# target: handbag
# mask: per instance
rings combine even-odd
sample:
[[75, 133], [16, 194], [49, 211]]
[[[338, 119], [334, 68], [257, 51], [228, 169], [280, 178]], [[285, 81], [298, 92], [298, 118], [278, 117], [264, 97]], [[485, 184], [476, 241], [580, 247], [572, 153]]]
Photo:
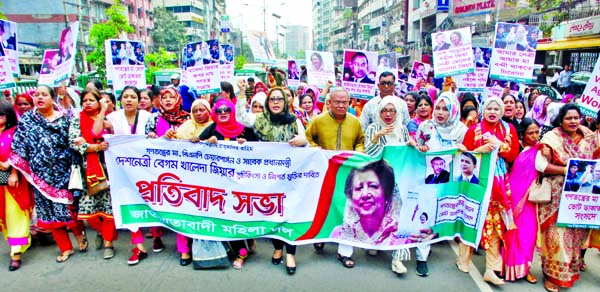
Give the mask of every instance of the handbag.
[[0, 171], [0, 185], [8, 185], [8, 180], [11, 173], [11, 168], [9, 167], [8, 169], [4, 171]]
[[528, 198], [529, 202], [534, 203], [546, 203], [550, 202], [551, 198], [551, 186], [548, 180], [548, 177], [543, 177], [541, 174], [531, 185], [528, 190]]
[[79, 164], [72, 164], [71, 169], [70, 177], [68, 186], [68, 190], [71, 191], [83, 191], [83, 185], [81, 171]]

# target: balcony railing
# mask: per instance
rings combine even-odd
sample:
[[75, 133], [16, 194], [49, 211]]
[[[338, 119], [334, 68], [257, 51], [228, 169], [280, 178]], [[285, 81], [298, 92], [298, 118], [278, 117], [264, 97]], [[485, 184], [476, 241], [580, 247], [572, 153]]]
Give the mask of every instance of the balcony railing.
[[577, 7], [569, 8], [559, 8], [548, 11], [538, 14], [533, 14], [529, 16], [529, 25], [551, 25], [555, 23], [553, 13], [557, 11], [562, 11], [566, 9], [568, 13], [564, 16], [565, 18], [561, 21], [571, 21], [594, 16], [600, 16], [600, 7], [596, 6], [585, 6]]

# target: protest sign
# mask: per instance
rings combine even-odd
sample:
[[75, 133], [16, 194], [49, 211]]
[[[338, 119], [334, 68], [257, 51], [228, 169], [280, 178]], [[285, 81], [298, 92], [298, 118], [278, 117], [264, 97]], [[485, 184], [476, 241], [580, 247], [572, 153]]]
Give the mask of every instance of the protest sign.
[[[16, 87], [16, 85], [11, 69], [10, 70], [10, 65], [7, 57], [3, 56], [0, 56], [0, 89], [4, 89]], [[2, 49], [0, 46], [0, 50]]]
[[519, 82], [531, 82], [533, 74], [539, 28], [535, 26], [530, 26], [521, 24], [507, 23], [496, 23], [496, 31], [494, 39], [494, 45], [492, 57], [490, 63], [490, 79], [507, 80]]
[[446, 76], [453, 76], [453, 75], [470, 73], [474, 72], [474, 68], [473, 63], [474, 57], [472, 49], [471, 32], [469, 27], [435, 33], [432, 37], [433, 56], [435, 71], [435, 78], [442, 78]]
[[502, 97], [507, 87], [509, 87], [509, 93], [516, 97], [518, 96], [519, 91], [519, 87], [518, 83], [500, 80], [488, 79], [486, 84], [484, 89], [483, 87], [482, 101], [481, 99], [482, 104], [486, 100], [491, 96]]
[[234, 77], [234, 69], [235, 71], [234, 62], [234, 47], [230, 44], [221, 45], [221, 49], [220, 64], [219, 68], [220, 72], [220, 81], [226, 81], [232, 84], [236, 84]]
[[62, 82], [69, 79], [72, 73], [75, 64], [76, 46], [78, 37], [79, 27], [79, 22], [77, 21], [68, 26], [67, 28], [62, 31], [59, 44], [58, 59], [58, 64], [55, 68], [54, 73], [54, 84], [57, 85]]
[[146, 87], [146, 81], [144, 60], [145, 56], [143, 43], [140, 41], [113, 39], [105, 40], [105, 56], [107, 75], [109, 80], [111, 80], [115, 92], [120, 92], [125, 86], [132, 86], [141, 89]]
[[562, 195], [561, 195], [557, 220], [557, 225], [562, 227], [579, 228], [587, 228], [600, 229], [600, 164], [598, 160], [591, 160], [571, 159], [568, 164], [568, 168], [563, 187]]
[[221, 71], [220, 70], [220, 56], [218, 40], [210, 40], [206, 41], [189, 43], [183, 48], [182, 55], [182, 70], [181, 83], [197, 89], [198, 94], [208, 94], [220, 92]]
[[297, 89], [300, 83], [300, 76], [301, 74], [299, 70], [299, 66], [295, 59], [288, 59], [288, 79], [287, 77], [288, 83], [288, 87], [291, 89]]
[[[6, 72], [12, 72], [13, 77], [16, 77], [20, 75], [18, 45], [17, 32], [17, 23], [13, 22], [14, 21], [2, 20], [0, 18], [0, 23], [1, 35], [0, 33], [1, 48], [0, 57], [5, 57], [9, 65], [10, 66], [6, 68], [11, 70]], [[4, 61], [0, 62], [4, 64]]]
[[276, 57], [270, 40], [269, 39], [267, 32], [255, 31], [248, 31], [247, 37], [248, 39], [248, 43], [252, 51], [252, 53], [256, 62], [270, 64], [276, 64]]
[[329, 52], [323, 52], [306, 50], [305, 53], [306, 57], [307, 71], [307, 76], [309, 84], [317, 85], [320, 88], [324, 88], [328, 81], [334, 81], [337, 79], [335, 77], [334, 60], [333, 54]]
[[370, 99], [374, 96], [375, 90], [375, 82], [377, 66], [378, 54], [375, 52], [351, 50], [344, 50], [343, 83], [342, 81], [343, 87], [347, 89], [351, 96], [362, 99]]
[[491, 56], [491, 49], [487, 48], [477, 47], [473, 47], [474, 63], [475, 71], [471, 73], [456, 75], [454, 77], [457, 87], [459, 93], [464, 92], [482, 92], [486, 86], [487, 81], [489, 73], [489, 64]]
[[[459, 233], [465, 243], [477, 246], [487, 211], [494, 171], [493, 154], [475, 154], [479, 167], [474, 174], [480, 181], [470, 183], [461, 179], [461, 171], [458, 167], [460, 152], [455, 149], [432, 153], [422, 153], [410, 146], [387, 146], [379, 157], [374, 158], [361, 153], [328, 151], [310, 147], [291, 147], [286, 143], [265, 143], [221, 141], [217, 144], [157, 139], [147, 139], [142, 135], [104, 137], [111, 146], [105, 154], [112, 192], [120, 194], [111, 198], [117, 228], [135, 229], [147, 226], [164, 226], [189, 237], [216, 240], [264, 237], [278, 238], [292, 243], [337, 242], [366, 248], [393, 249], [403, 246], [413, 246], [422, 241], [438, 241], [452, 238]], [[365, 187], [365, 175], [367, 180], [377, 180], [377, 193], [362, 197], [360, 190]], [[432, 182], [431, 177], [441, 170], [447, 173], [446, 181]], [[361, 218], [372, 215], [377, 216], [376, 225], [362, 225]], [[366, 198], [376, 199], [376, 203], [362, 205], [359, 201]], [[444, 160], [443, 168], [433, 166], [439, 164], [439, 158]]]
[[378, 56], [378, 63], [376, 75], [376, 83], [378, 86], [381, 73], [386, 72], [390, 72], [394, 74], [397, 85], [398, 83], [399, 77], [398, 73], [397, 62], [397, 58], [396, 53], [385, 53], [387, 54], [382, 54]]
[[51, 49], [49, 50], [45, 50], [43, 56], [42, 65], [39, 76], [38, 84], [43, 85], [54, 86], [54, 71], [59, 62], [59, 49]]
[[414, 61], [413, 64], [412, 69], [409, 76], [408, 83], [413, 84], [411, 85], [415, 86], [420, 82], [423, 80], [427, 81], [428, 73], [429, 72], [431, 68], [429, 64], [424, 63], [416, 61]]
[[577, 105], [581, 108], [582, 114], [595, 118], [597, 117], [597, 113], [600, 108], [600, 57], [596, 62], [593, 71], [581, 97], [580, 103]]

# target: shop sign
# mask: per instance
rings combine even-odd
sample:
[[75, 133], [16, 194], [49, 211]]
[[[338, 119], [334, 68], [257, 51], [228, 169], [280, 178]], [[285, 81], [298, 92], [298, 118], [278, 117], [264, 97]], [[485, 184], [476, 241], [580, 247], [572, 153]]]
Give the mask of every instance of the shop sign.
[[600, 34], [600, 17], [594, 17], [571, 22], [566, 24], [565, 37], [583, 36], [587, 35]]

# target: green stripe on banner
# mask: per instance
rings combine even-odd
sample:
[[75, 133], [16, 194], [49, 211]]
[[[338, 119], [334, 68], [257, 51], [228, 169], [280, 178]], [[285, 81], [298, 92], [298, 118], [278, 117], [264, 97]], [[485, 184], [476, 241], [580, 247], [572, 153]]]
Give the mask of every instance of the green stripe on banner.
[[264, 221], [253, 221], [243, 222], [227, 220], [176, 213], [155, 211], [145, 204], [137, 204], [133, 205], [125, 205], [121, 206], [122, 221], [124, 225], [148, 224], [152, 225], [157, 224], [162, 224], [173, 230], [184, 234], [222, 238], [253, 238], [265, 236], [277, 236], [290, 241], [294, 240], [307, 231], [312, 222], [292, 223], [280, 223]]

